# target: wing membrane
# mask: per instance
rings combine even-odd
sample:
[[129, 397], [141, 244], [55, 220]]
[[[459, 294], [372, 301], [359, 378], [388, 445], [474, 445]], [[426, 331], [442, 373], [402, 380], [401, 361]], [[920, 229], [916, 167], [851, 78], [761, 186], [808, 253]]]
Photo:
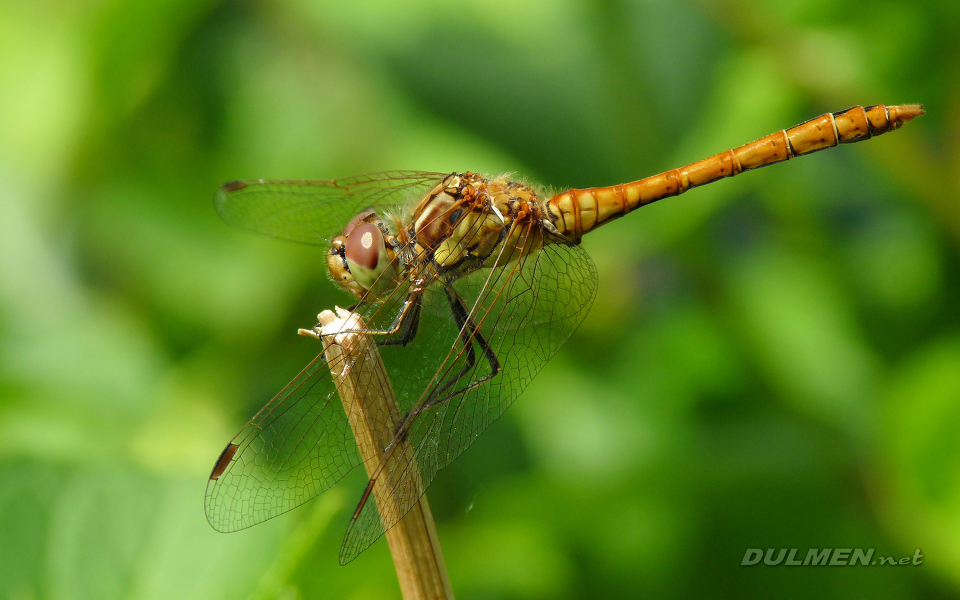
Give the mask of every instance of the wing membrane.
[[330, 237], [340, 233], [344, 225], [357, 213], [369, 206], [388, 209], [402, 207], [409, 198], [420, 197], [446, 177], [442, 173], [411, 171], [390, 171], [333, 180], [302, 181], [290, 180], [252, 180], [231, 182], [221, 187], [215, 197], [215, 206], [221, 217], [229, 224], [280, 239], [303, 243], [325, 245]]
[[[319, 355], [235, 436], [224, 455], [225, 459], [208, 483], [205, 501], [206, 518], [214, 528], [225, 533], [246, 528], [298, 507], [335, 484], [361, 462], [348, 421], [330, 375], [330, 368], [340, 368], [344, 365], [327, 365]], [[443, 179], [444, 174], [412, 171], [395, 171], [327, 181], [252, 181], [228, 183], [217, 192], [216, 209], [228, 223], [278, 238], [307, 243], [325, 243], [319, 236], [339, 232], [347, 221], [365, 207], [400, 209], [409, 196], [416, 199]], [[405, 299], [402, 288], [382, 296], [377, 303], [358, 310], [371, 328], [387, 328]]]
[[334, 395], [328, 365], [318, 356], [282, 391], [250, 421], [231, 443], [238, 445], [229, 463], [218, 477], [209, 479], [205, 501], [205, 509], [208, 521], [217, 531], [230, 532], [246, 528], [288, 511], [321, 493], [336, 483], [360, 462], [349, 424], [339, 402], [330, 402]]

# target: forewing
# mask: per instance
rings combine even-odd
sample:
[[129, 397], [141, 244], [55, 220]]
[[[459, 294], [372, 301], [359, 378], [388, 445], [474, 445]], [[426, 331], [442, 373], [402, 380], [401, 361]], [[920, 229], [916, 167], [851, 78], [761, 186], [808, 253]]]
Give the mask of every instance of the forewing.
[[229, 224], [280, 239], [303, 243], [326, 245], [330, 237], [340, 234], [344, 225], [354, 216], [367, 207], [396, 210], [412, 200], [418, 200], [446, 176], [442, 173], [411, 171], [389, 171], [333, 180], [302, 181], [290, 180], [252, 180], [231, 182], [221, 187], [215, 197], [215, 205], [219, 215]]
[[318, 357], [251, 420], [227, 447], [208, 483], [205, 500], [205, 510], [208, 521], [217, 531], [230, 532], [246, 528], [288, 511], [319, 494], [337, 482], [360, 462], [350, 429], [342, 407], [336, 400], [328, 366], [322, 357]]
[[[226, 532], [246, 528], [294, 508], [332, 486], [360, 462], [349, 424], [330, 377], [330, 367], [319, 356], [262, 409], [226, 447], [208, 483], [204, 507], [209, 522], [215, 529]], [[243, 181], [226, 184], [218, 191], [215, 201], [218, 212], [230, 224], [282, 239], [313, 244], [325, 244], [323, 237], [337, 235], [351, 218], [367, 207], [392, 210], [402, 209], [405, 202], [414, 201], [442, 180], [445, 174], [413, 171], [393, 171], [325, 181]], [[383, 302], [360, 311], [371, 328], [388, 326], [403, 300], [403, 290], [384, 295]]]
[[[238, 433], [218, 460], [207, 486], [205, 508], [207, 519], [216, 530], [227, 532], [244, 529], [293, 509], [330, 488], [361, 462], [349, 422], [331, 376], [331, 371], [342, 372], [349, 365], [328, 363], [319, 355]], [[406, 287], [397, 287], [390, 293], [385, 293], [378, 304], [365, 306], [356, 310], [371, 329], [388, 329], [406, 298]], [[423, 387], [427, 384], [416, 379], [422, 371], [409, 371], [401, 378], [410, 388]], [[444, 343], [438, 334], [431, 338], [437, 343]]]
[[[555, 243], [530, 253], [524, 260], [458, 280], [454, 285], [487, 343], [498, 359], [502, 371], [492, 378], [421, 413], [406, 438], [415, 447], [414, 460], [397, 460], [390, 473], [381, 475], [392, 482], [393, 508], [380, 515], [373, 495], [347, 529], [339, 560], [346, 565], [404, 516], [417, 501], [438, 471], [454, 460], [476, 440], [490, 424], [497, 420], [539, 371], [573, 333], [590, 309], [596, 290], [596, 270], [589, 256], [578, 246]], [[421, 360], [419, 365], [391, 364], [383, 353], [404, 413], [424, 397], [469, 365], [468, 353], [457, 339], [458, 332], [449, 311], [436, 293], [425, 310], [421, 331], [415, 342], [420, 348], [409, 354]], [[472, 340], [475, 362], [452, 389], [463, 389], [483, 380], [492, 371], [477, 340]], [[420, 368], [413, 377], [403, 377], [405, 368]], [[432, 382], [425, 393], [423, 382]], [[544, 235], [537, 230], [530, 235]], [[438, 342], [447, 345], [440, 350]]]
[[[208, 482], [205, 503], [207, 519], [216, 530], [227, 532], [246, 528], [291, 510], [327, 490], [361, 462], [348, 421], [329, 372], [342, 369], [346, 365], [328, 365], [319, 356], [254, 417], [224, 450]], [[307, 243], [325, 243], [322, 237], [338, 234], [346, 223], [364, 208], [401, 211], [407, 202], [418, 200], [445, 177], [442, 173], [398, 171], [327, 181], [256, 181], [236, 182], [223, 186], [216, 196], [217, 210], [228, 223], [278, 238]], [[362, 306], [357, 311], [371, 329], [388, 329], [406, 298], [406, 287], [400, 287], [381, 295], [376, 304]], [[400, 352], [403, 371], [396, 375], [408, 391], [425, 388], [439, 361]], [[456, 328], [428, 330], [420, 339], [441, 357], [456, 336]], [[412, 406], [411, 392], [402, 397], [402, 405]], [[436, 293], [425, 292], [426, 303], [431, 306]], [[398, 346], [385, 349], [388, 355], [396, 355]]]

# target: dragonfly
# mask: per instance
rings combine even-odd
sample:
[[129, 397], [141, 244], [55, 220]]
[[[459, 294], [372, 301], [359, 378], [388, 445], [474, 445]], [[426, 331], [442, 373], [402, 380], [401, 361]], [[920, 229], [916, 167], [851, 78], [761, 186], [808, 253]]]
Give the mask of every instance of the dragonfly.
[[[330, 279], [355, 297], [354, 311], [366, 323], [362, 332], [375, 338], [403, 417], [390, 446], [403, 442], [414, 448], [407, 458], [373, 466], [392, 469], [393, 503], [379, 511], [369, 483], [349, 523], [340, 552], [340, 563], [346, 565], [397, 523], [416, 504], [437, 473], [465, 451], [502, 414], [579, 326], [590, 309], [598, 284], [597, 269], [581, 245], [582, 236], [640, 207], [726, 177], [846, 143], [859, 142], [898, 128], [924, 112], [922, 105], [856, 107], [819, 117], [686, 166], [621, 185], [566, 190], [550, 197], [529, 183], [471, 173], [392, 171], [332, 180], [250, 180], [227, 183], [216, 193], [215, 206], [226, 223], [279, 239], [324, 246]], [[223, 532], [239, 531], [290, 511], [326, 491], [363, 462], [330, 372], [350, 365], [329, 365], [322, 352], [246, 424], [217, 458], [206, 487], [205, 514], [213, 529]]]

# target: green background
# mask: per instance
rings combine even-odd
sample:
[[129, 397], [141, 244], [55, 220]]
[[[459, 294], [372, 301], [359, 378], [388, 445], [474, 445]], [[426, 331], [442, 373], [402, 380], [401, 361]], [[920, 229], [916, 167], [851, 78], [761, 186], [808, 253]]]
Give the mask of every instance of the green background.
[[[618, 184], [690, 162], [821, 114], [859, 104], [924, 102], [930, 113], [895, 133], [738, 177], [643, 209], [588, 236], [583, 243], [600, 270], [598, 299], [584, 325], [503, 418], [436, 480], [429, 493], [455, 592], [459, 598], [790, 597], [949, 598], [960, 593], [960, 5], [943, 1], [524, 2], [519, 0], [466, 2], [41, 1], [0, 3], [0, 598], [388, 598], [400, 595], [384, 541], [344, 568], [336, 562], [344, 527], [364, 482], [357, 476], [289, 515], [233, 535], [216, 534], [205, 522], [201, 501], [211, 466], [230, 436], [319, 350], [316, 341], [294, 335], [322, 309], [350, 302], [326, 280], [323, 249], [287, 244], [233, 230], [218, 219], [211, 200], [218, 184], [238, 178], [327, 178], [395, 168], [518, 174], [554, 187]], [[874, 548], [882, 556], [925, 555], [921, 567], [740, 567], [746, 548]]]

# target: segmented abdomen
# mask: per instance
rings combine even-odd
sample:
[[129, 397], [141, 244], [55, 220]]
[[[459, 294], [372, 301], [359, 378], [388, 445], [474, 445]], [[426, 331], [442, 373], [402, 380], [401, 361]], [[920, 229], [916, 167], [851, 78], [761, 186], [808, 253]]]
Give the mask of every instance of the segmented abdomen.
[[865, 108], [858, 106], [836, 113], [828, 113], [786, 130], [782, 130], [750, 143], [694, 163], [633, 182], [614, 186], [567, 190], [546, 202], [549, 216], [560, 233], [578, 242], [583, 234], [638, 207], [666, 197], [679, 195], [689, 189], [746, 171], [845, 143], [861, 141], [900, 127], [906, 122], [924, 113], [921, 105], [907, 105], [891, 106], [878, 105]]

